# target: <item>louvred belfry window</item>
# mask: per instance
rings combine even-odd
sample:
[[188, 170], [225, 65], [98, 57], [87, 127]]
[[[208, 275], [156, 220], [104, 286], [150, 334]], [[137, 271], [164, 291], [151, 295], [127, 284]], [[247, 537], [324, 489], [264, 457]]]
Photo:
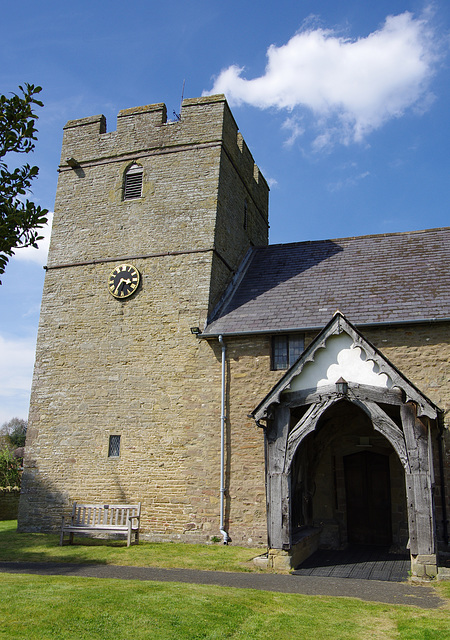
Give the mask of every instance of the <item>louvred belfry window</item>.
[[125, 176], [124, 189], [124, 194], [123, 199], [128, 200], [140, 198], [142, 194], [143, 174], [143, 168], [137, 164], [133, 164], [126, 172]]

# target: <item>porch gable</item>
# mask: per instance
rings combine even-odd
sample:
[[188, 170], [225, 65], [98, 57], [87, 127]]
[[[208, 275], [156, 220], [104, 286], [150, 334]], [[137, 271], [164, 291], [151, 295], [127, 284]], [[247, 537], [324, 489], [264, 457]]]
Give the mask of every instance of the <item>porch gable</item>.
[[404, 395], [404, 402], [413, 401], [417, 407], [417, 415], [436, 419], [439, 409], [374, 346], [363, 335], [343, 314], [337, 311], [329, 323], [308, 346], [300, 357], [282, 377], [251, 414], [259, 426], [263, 427], [260, 421], [270, 419], [272, 405], [281, 403], [281, 395], [286, 402], [290, 393], [300, 392], [318, 393], [325, 387], [336, 384], [341, 378], [345, 382], [383, 388], [385, 390], [400, 390]]

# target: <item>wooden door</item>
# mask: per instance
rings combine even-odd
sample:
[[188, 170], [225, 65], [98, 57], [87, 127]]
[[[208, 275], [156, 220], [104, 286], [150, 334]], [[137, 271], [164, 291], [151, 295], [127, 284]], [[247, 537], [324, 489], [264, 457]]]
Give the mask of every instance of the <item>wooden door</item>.
[[364, 451], [344, 457], [345, 480], [346, 490], [347, 514], [348, 542], [352, 544], [375, 545], [383, 545], [388, 546], [392, 543], [391, 518], [390, 476], [388, 456]]

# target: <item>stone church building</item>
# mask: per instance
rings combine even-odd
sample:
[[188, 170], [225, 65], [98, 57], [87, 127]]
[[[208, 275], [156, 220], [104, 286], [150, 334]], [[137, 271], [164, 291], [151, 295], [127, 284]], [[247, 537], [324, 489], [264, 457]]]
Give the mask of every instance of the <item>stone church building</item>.
[[19, 517], [19, 530], [56, 530], [73, 502], [142, 503], [141, 531], [144, 539], [206, 542], [217, 537], [228, 543], [268, 548], [268, 563], [294, 566], [319, 546], [340, 549], [352, 544], [380, 545], [410, 552], [413, 573], [435, 575], [439, 556], [448, 552], [450, 441], [448, 433], [450, 333], [449, 228], [268, 246], [268, 186], [248, 150], [223, 95], [184, 100], [179, 121], [167, 122], [165, 105], [157, 104], [120, 111], [116, 131], [107, 132], [103, 115], [70, 121], [65, 126], [52, 234], [42, 302]]

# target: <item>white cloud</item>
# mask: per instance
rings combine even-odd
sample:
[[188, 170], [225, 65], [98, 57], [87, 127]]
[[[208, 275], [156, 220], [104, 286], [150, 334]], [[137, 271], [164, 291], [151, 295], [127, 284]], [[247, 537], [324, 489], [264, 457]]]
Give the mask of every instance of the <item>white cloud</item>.
[[3, 365], [0, 369], [0, 425], [14, 417], [27, 418], [34, 360], [35, 356], [35, 338], [9, 339], [0, 335], [0, 361]]
[[48, 212], [48, 222], [43, 229], [40, 230], [40, 234], [44, 238], [38, 242], [38, 249], [32, 247], [20, 248], [15, 250], [15, 255], [10, 259], [15, 259], [23, 261], [30, 261], [43, 266], [46, 264], [47, 260], [53, 216], [53, 212]]
[[348, 187], [353, 187], [357, 185], [361, 181], [370, 176], [370, 172], [368, 170], [357, 175], [352, 176], [336, 182], [328, 184], [328, 190], [331, 192], [336, 192]]
[[[264, 75], [250, 80], [243, 77], [244, 68], [234, 65], [222, 71], [215, 81], [211, 93], [225, 93], [230, 103], [236, 105], [246, 103], [262, 109], [273, 107], [290, 111], [301, 108], [312, 114], [318, 133], [314, 146], [317, 150], [336, 141], [347, 144], [352, 141], [361, 141], [372, 131], [380, 127], [388, 120], [400, 116], [409, 108], [425, 109], [432, 97], [427, 87], [437, 59], [434, 33], [426, 17], [416, 18], [408, 12], [395, 16], [388, 16], [381, 28], [365, 37], [354, 40], [336, 35], [333, 31], [319, 28], [302, 30], [294, 35], [286, 44], [279, 47], [271, 45], [267, 52], [268, 60]], [[297, 118], [291, 117], [284, 124], [291, 132], [290, 144], [304, 131]]]
[[293, 145], [298, 138], [304, 135], [305, 131], [305, 127], [303, 126], [302, 119], [295, 116], [287, 118], [283, 124], [283, 129], [287, 130], [290, 134], [288, 139], [285, 142], [285, 146], [289, 147]]
[[278, 181], [274, 178], [268, 177], [267, 180], [268, 185], [270, 189], [274, 189], [278, 187]]

